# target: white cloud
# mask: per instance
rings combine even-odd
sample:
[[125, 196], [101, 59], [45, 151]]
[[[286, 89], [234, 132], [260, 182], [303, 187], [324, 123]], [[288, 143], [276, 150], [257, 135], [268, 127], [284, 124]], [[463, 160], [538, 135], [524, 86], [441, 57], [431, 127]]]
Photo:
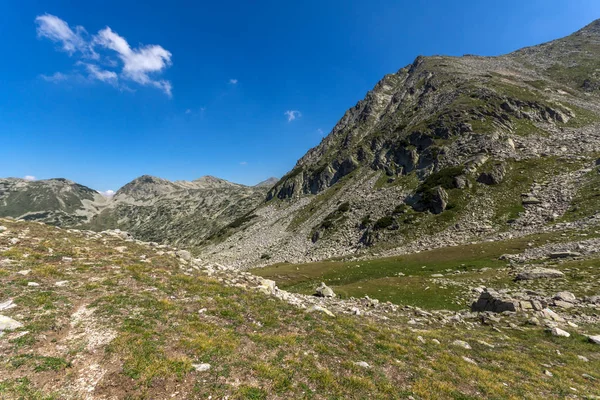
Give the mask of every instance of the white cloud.
[[60, 72], [55, 72], [55, 73], [49, 76], [43, 74], [39, 76], [46, 81], [54, 83], [56, 83], [67, 80], [68, 76]]
[[36, 180], [36, 177], [31, 175], [27, 175], [22, 178], [27, 181], [32, 181]]
[[99, 80], [105, 82], [114, 83], [118, 80], [118, 76], [115, 72], [102, 69], [96, 65], [87, 63], [81, 63], [79, 64], [84, 65], [88, 72], [90, 77], [93, 79]]
[[246, 161], [242, 161], [241, 163], [240, 161], [240, 165], [244, 166], [248, 164]]
[[[136, 48], [131, 48], [126, 39], [114, 32], [110, 27], [106, 27], [90, 38], [84, 28], [80, 26], [71, 29], [67, 22], [53, 15], [47, 14], [36, 17], [37, 31], [39, 37], [49, 39], [61, 45], [61, 50], [66, 52], [71, 56], [80, 52], [80, 58], [86, 59], [86, 62], [79, 61], [75, 64], [85, 68], [90, 78], [115, 85], [122, 79], [132, 81], [144, 86], [150, 86], [160, 89], [170, 97], [172, 96], [172, 84], [167, 80], [157, 78], [165, 69], [172, 65], [171, 58], [172, 54], [160, 45], [141, 45]], [[62, 80], [57, 76], [43, 78], [55, 82]], [[102, 50], [101, 55], [95, 52], [96, 48]], [[122, 64], [121, 71], [116, 70], [121, 62]], [[90, 64], [90, 59], [96, 61]], [[123, 82], [118, 86], [124, 86]]]
[[235, 85], [238, 83], [238, 79], [230, 79], [229, 82], [230, 84]]
[[287, 117], [288, 118], [288, 122], [290, 122], [296, 119], [301, 117], [302, 115], [299, 111], [295, 110], [289, 110], [284, 113]]
[[132, 49], [124, 38], [112, 31], [110, 27], [106, 28], [98, 32], [94, 39], [94, 43], [117, 52], [124, 65], [121, 73], [126, 77], [142, 85], [149, 85], [163, 90], [168, 96], [172, 96], [172, 87], [170, 82], [165, 80], [155, 80], [151, 78], [149, 74], [154, 73], [158, 73], [162, 71], [172, 64], [171, 59], [171, 53], [158, 45], [147, 45], [136, 49]]
[[111, 190], [107, 190], [105, 191], [98, 192], [104, 196], [109, 198], [114, 196], [115, 195], [115, 191]]
[[317, 132], [319, 135], [323, 135], [324, 133], [324, 131], [323, 130], [319, 128], [318, 130], [317, 128]]
[[191, 114], [192, 113], [191, 109], [186, 109], [185, 112], [185, 114]]
[[47, 14], [36, 17], [35, 21], [37, 25], [37, 31], [38, 37], [45, 37], [62, 46], [62, 50], [71, 55], [78, 51], [88, 58], [97, 58], [97, 54], [94, 52], [92, 47], [84, 37], [87, 33], [82, 26], [76, 26], [74, 32], [65, 21], [55, 16]]

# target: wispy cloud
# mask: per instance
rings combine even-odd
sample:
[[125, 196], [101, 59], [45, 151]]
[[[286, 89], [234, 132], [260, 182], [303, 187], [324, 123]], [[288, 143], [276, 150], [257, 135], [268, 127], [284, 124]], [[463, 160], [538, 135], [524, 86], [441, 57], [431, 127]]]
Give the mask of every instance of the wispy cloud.
[[185, 114], [191, 114], [192, 113], [191, 109], [186, 109], [185, 112]]
[[91, 58], [97, 58], [98, 56], [94, 51], [88, 40], [86, 40], [87, 34], [86, 30], [81, 26], [76, 26], [74, 32], [65, 21], [53, 15], [45, 14], [36, 17], [35, 21], [37, 25], [37, 33], [40, 38], [45, 37], [56, 43], [60, 44], [61, 50], [67, 52], [70, 56], [79, 51], [83, 56]]
[[323, 130], [319, 128], [318, 130], [317, 128], [317, 133], [322, 136], [323, 134], [324, 136], [324, 132]]
[[[36, 17], [38, 37], [48, 39], [60, 45], [60, 50], [66, 52], [71, 56], [76, 55], [81, 59], [75, 64], [85, 69], [89, 77], [96, 80], [116, 85], [119, 80], [131, 81], [143, 86], [151, 86], [161, 90], [170, 97], [172, 96], [172, 84], [167, 80], [156, 78], [172, 64], [171, 58], [172, 54], [160, 45], [141, 45], [133, 49], [124, 37], [120, 36], [109, 27], [100, 30], [97, 34], [90, 37], [84, 27], [78, 26], [72, 29], [67, 22], [53, 15], [46, 14]], [[68, 75], [62, 74], [63, 80], [67, 79]], [[45, 79], [56, 82], [60, 79]]]
[[112, 31], [110, 27], [106, 28], [98, 32], [94, 39], [94, 43], [98, 44], [106, 48], [117, 52], [123, 63], [122, 75], [142, 85], [151, 85], [164, 91], [168, 96], [172, 96], [172, 87], [170, 82], [165, 80], [155, 80], [150, 77], [150, 73], [158, 73], [162, 71], [172, 64], [171, 59], [172, 54], [161, 46], [157, 45], [148, 45], [132, 49], [124, 38]]
[[243, 161], [239, 163], [240, 165], [244, 166], [248, 165], [248, 162], [244, 161]]
[[68, 76], [67, 75], [60, 72], [56, 72], [53, 74], [48, 76], [43, 74], [39, 76], [46, 81], [54, 83], [56, 83], [67, 80]]
[[233, 79], [233, 78], [229, 80], [229, 83], [232, 85], [236, 85], [238, 83], [238, 79]]
[[287, 116], [288, 122], [290, 122], [299, 118], [302, 116], [301, 112], [296, 110], [288, 110], [283, 114]]
[[27, 175], [23, 177], [24, 180], [29, 181], [35, 181], [36, 179], [36, 177], [31, 175]]
[[104, 82], [109, 82], [107, 83], [115, 84], [118, 79], [117, 73], [107, 70], [102, 69], [96, 65], [87, 63], [79, 63], [84, 66], [88, 72], [90, 78]]

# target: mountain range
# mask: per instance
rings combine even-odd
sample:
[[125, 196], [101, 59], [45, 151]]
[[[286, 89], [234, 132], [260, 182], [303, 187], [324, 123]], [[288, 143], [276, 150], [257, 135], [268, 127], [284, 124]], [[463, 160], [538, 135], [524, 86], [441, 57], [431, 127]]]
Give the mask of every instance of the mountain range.
[[251, 188], [209, 176], [188, 183], [143, 176], [122, 187], [111, 200], [84, 186], [63, 179], [29, 182], [17, 179], [0, 179], [0, 216], [40, 221], [60, 226], [95, 230], [124, 229], [143, 240], [189, 246], [207, 259], [242, 267], [278, 262], [294, 262], [327, 259], [334, 257], [392, 254], [548, 230], [560, 223], [573, 223], [594, 216], [596, 197], [588, 192], [597, 180], [596, 164], [600, 151], [600, 20], [565, 38], [494, 57], [467, 55], [460, 57], [437, 56], [419, 57], [411, 64], [383, 78], [361, 101], [348, 110], [326, 138], [299, 160], [281, 180], [271, 179]]

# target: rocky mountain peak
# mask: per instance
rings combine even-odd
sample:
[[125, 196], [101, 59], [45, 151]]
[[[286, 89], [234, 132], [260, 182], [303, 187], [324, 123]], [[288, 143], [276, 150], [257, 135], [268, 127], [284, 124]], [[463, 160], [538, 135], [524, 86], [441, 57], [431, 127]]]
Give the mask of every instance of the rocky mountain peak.
[[148, 175], [143, 175], [130, 182], [121, 188], [116, 192], [115, 199], [125, 196], [132, 197], [137, 200], [142, 200], [151, 197], [165, 194], [177, 190], [179, 186], [165, 179], [160, 178]]
[[600, 19], [596, 19], [596, 20], [586, 26], [579, 31], [578, 32], [578, 33], [591, 34], [596, 35], [600, 35]]
[[271, 177], [255, 185], [255, 187], [271, 187], [275, 185], [279, 180], [279, 179], [275, 177]]
[[244, 185], [237, 184], [211, 175], [207, 175], [199, 178], [191, 182], [198, 188], [205, 189], [214, 189], [226, 187], [241, 186]]

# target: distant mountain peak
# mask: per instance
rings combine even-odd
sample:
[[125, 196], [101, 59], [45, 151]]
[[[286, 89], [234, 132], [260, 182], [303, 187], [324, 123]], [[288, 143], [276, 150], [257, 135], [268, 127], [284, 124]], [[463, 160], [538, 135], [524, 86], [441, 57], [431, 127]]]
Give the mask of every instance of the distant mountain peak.
[[199, 178], [191, 182], [199, 188], [216, 188], [223, 187], [240, 186], [244, 186], [239, 184], [238, 184], [216, 177], [210, 175], [206, 175]]
[[275, 185], [279, 180], [279, 179], [275, 177], [271, 177], [255, 185], [255, 187], [271, 187]]

